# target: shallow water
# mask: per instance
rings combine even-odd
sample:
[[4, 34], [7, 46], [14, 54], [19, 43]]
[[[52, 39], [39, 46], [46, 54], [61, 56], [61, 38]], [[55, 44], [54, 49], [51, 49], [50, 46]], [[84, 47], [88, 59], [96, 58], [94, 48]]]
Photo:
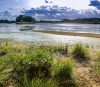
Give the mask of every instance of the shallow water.
[[[32, 32], [31, 28], [32, 29], [36, 29], [35, 30], [39, 29], [58, 31], [66, 31], [81, 32], [85, 32], [100, 33], [100, 25], [90, 24], [52, 24], [49, 23], [45, 24], [21, 24], [23, 25], [17, 24], [18, 25], [14, 24], [0, 24], [0, 39], [7, 39], [23, 42], [28, 42], [26, 41], [31, 42], [39, 43], [42, 42], [40, 43], [53, 44], [63, 44], [68, 43], [73, 44], [79, 42], [83, 42], [81, 43], [89, 44], [92, 48], [92, 46], [94, 47], [95, 46], [96, 48], [100, 48], [100, 39], [98, 38], [81, 37], [77, 36], [70, 36], [58, 35], [48, 34], [36, 32]], [[25, 28], [29, 29], [28, 28], [31, 30], [24, 31], [20, 31], [20, 29], [25, 29], [23, 28], [27, 29]]]
[[30, 28], [37, 30], [35, 29], [42, 30], [40, 29], [45, 30], [61, 31], [66, 31], [81, 32], [88, 32], [92, 33], [90, 32], [95, 33], [100, 33], [100, 24], [74, 24], [68, 23], [70, 24], [66, 23], [54, 23], [56, 24], [50, 23], [43, 23], [39, 24], [40, 23], [36, 24], [21, 24], [23, 25], [19, 24], [0, 24], [0, 32], [20, 32], [20, 29], [24, 28], [28, 28], [32, 27]]
[[70, 24], [66, 23], [52, 24], [48, 24], [50, 23], [46, 24], [39, 24], [35, 25], [35, 29], [41, 29], [39, 30], [43, 29], [41, 30], [47, 30], [60, 31], [66, 31], [69, 32], [67, 31], [72, 32], [83, 32], [96, 33], [100, 33], [100, 24], [74, 24], [68, 23]]

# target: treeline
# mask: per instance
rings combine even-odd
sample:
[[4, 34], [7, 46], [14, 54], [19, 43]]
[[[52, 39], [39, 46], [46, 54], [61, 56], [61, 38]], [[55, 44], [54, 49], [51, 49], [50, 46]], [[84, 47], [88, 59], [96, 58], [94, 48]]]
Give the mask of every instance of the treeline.
[[72, 19], [74, 20], [66, 19], [62, 20], [62, 22], [73, 23], [81, 23], [94, 24], [100, 24], [100, 18], [80, 18], [78, 19]]
[[80, 18], [78, 19], [64, 19], [60, 21], [53, 21], [47, 20], [49, 21], [41, 20], [37, 22], [39, 23], [80, 23], [93, 24], [100, 24], [100, 18]]
[[53, 21], [47, 20], [49, 21], [41, 20], [36, 22], [39, 23], [61, 23], [63, 21]]
[[31, 17], [32, 16], [23, 15], [19, 15], [16, 19], [16, 23], [35, 23], [36, 22], [35, 18]]
[[30, 16], [24, 15], [19, 15], [16, 19], [15, 21], [5, 20], [1, 19], [0, 22], [1, 23], [12, 23], [25, 24], [38, 23], [80, 23], [93, 24], [100, 24], [100, 18], [85, 18], [71, 19], [64, 19], [60, 21], [55, 20], [57, 21], [47, 20], [49, 21], [45, 20], [36, 21], [36, 19]]
[[5, 20], [1, 19], [0, 18], [0, 23], [16, 23], [23, 24], [26, 23], [24, 24], [35, 23], [36, 22], [35, 18], [31, 17], [32, 16], [23, 15], [19, 15], [16, 19], [15, 21], [4, 19]]
[[0, 23], [15, 23], [15, 21], [6, 20], [0, 19]]

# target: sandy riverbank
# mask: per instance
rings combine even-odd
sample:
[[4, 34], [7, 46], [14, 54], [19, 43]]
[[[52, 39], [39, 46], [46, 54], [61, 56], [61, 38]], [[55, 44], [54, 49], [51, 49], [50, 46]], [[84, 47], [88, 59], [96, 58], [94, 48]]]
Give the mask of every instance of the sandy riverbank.
[[52, 34], [63, 35], [75, 36], [79, 36], [88, 37], [100, 38], [100, 34], [89, 33], [85, 33], [73, 32], [66, 32], [56, 31], [52, 31], [40, 30], [33, 30], [33, 32], [39, 32]]

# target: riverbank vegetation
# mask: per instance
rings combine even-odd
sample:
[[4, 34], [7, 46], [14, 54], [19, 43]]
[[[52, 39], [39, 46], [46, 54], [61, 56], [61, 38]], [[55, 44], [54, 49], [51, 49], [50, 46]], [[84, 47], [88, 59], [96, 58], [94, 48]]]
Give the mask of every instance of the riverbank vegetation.
[[99, 74], [100, 74], [100, 70], [99, 66], [100, 64], [98, 60], [100, 59], [100, 52], [93, 50], [95, 49], [87, 48], [89, 47], [84, 45], [80, 43], [79, 43], [75, 45], [71, 46], [67, 44], [67, 45], [52, 46], [50, 45], [40, 45], [28, 44], [24, 44], [16, 42], [1, 41], [0, 46], [0, 87], [96, 87], [94, 86], [99, 87], [100, 85], [100, 78], [98, 78]]

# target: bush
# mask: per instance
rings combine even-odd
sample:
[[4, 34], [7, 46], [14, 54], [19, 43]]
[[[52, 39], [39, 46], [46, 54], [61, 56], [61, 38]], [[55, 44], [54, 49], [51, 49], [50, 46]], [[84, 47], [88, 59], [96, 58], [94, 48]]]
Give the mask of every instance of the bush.
[[73, 52], [74, 57], [79, 60], [80, 59], [81, 60], [85, 60], [89, 59], [89, 56], [88, 51], [82, 44], [78, 43], [79, 44], [76, 44], [74, 48], [72, 54]]

